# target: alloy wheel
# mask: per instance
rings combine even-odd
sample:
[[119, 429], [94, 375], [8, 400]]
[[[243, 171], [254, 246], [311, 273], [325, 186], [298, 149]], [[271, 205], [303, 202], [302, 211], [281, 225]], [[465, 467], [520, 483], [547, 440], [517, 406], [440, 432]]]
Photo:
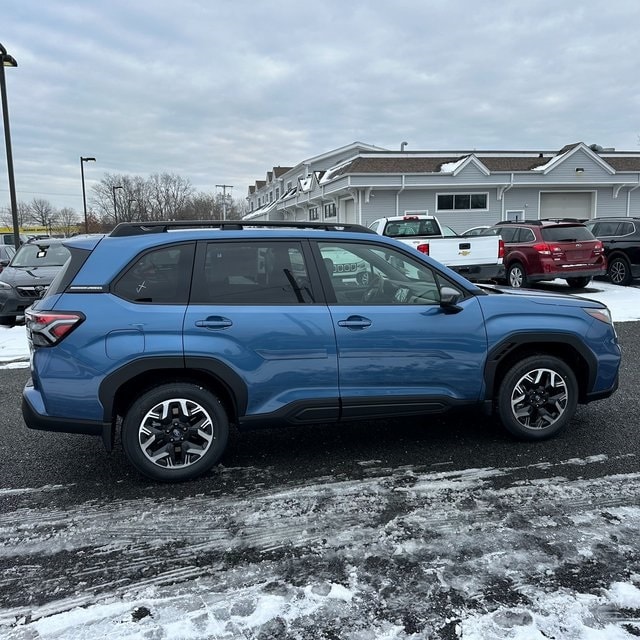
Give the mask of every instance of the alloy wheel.
[[214, 427], [212, 418], [202, 405], [192, 400], [181, 398], [172, 398], [158, 403], [146, 413], [138, 429], [138, 443], [145, 457], [155, 465], [164, 468], [183, 468], [194, 464], [204, 456], [214, 441]]
[[540, 368], [529, 371], [519, 379], [511, 394], [511, 411], [516, 421], [525, 429], [538, 430], [548, 428], [559, 420], [563, 415], [566, 409], [568, 400], [568, 392], [567, 385], [563, 377], [556, 371], [546, 368]]

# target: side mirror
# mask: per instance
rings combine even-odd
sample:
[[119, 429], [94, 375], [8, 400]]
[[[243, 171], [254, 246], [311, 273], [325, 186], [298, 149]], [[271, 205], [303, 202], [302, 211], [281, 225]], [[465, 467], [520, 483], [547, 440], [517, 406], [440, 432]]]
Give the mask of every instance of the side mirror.
[[462, 296], [461, 292], [450, 287], [443, 287], [440, 291], [440, 305], [446, 313], [457, 313], [463, 309], [458, 304]]

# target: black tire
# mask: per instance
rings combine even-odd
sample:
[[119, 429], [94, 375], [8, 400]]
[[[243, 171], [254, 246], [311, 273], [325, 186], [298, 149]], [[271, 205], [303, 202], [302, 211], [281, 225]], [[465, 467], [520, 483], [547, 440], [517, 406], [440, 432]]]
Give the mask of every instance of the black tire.
[[612, 283], [617, 285], [624, 286], [630, 285], [633, 280], [629, 263], [624, 257], [617, 256], [609, 261], [607, 272]]
[[523, 265], [519, 262], [515, 262], [509, 266], [507, 272], [507, 284], [513, 288], [522, 288], [528, 286], [528, 281], [526, 271]]
[[587, 286], [591, 282], [592, 278], [590, 277], [576, 277], [572, 278], [567, 278], [566, 280], [569, 287], [574, 288], [583, 288]]
[[508, 370], [499, 387], [497, 399], [498, 414], [505, 428], [514, 435], [522, 439], [531, 440], [540, 440], [548, 438], [560, 432], [574, 415], [578, 399], [578, 386], [574, 372], [565, 362], [553, 356], [540, 355], [529, 357], [517, 363]]
[[229, 431], [229, 421], [225, 410], [217, 397], [199, 385], [191, 383], [174, 383], [160, 385], [146, 392], [132, 404], [124, 417], [121, 434], [124, 451], [132, 465], [142, 474], [152, 479], [167, 482], [177, 482], [195, 478], [207, 472], [221, 457], [226, 447]]
[[16, 322], [16, 317], [14, 316], [0, 316], [0, 326], [13, 327], [15, 326]]

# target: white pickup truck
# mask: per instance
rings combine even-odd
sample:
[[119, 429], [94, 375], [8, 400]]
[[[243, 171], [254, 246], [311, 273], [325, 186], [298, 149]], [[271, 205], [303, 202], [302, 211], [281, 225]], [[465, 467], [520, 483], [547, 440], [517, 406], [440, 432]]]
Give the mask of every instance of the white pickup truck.
[[422, 214], [413, 214], [408, 212], [403, 216], [385, 217], [376, 220], [368, 226], [381, 235], [392, 237], [415, 248], [419, 251], [428, 255], [472, 281], [490, 281], [504, 278], [504, 245], [500, 236], [476, 236], [470, 237], [452, 236], [445, 234], [436, 217]]

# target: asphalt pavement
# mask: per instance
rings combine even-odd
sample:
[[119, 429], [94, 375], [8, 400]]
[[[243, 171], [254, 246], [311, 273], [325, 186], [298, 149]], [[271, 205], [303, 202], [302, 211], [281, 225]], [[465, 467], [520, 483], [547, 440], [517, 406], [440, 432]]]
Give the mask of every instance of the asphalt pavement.
[[[552, 440], [538, 443], [517, 442], [491, 419], [474, 412], [443, 416], [297, 427], [232, 434], [230, 445], [221, 462], [224, 467], [261, 469], [269, 468], [272, 481], [312, 480], [326, 475], [357, 479], [362, 473], [361, 460], [379, 460], [387, 468], [416, 464], [442, 464], [457, 469], [551, 462], [577, 457], [605, 455], [609, 461], [599, 466], [597, 474], [626, 473], [634, 470], [637, 461], [624, 455], [638, 452], [640, 441], [638, 390], [640, 386], [640, 323], [630, 322], [616, 325], [624, 354], [619, 389], [611, 398], [579, 407], [576, 417], [565, 431]], [[56, 484], [74, 485], [75, 489], [65, 494], [68, 500], [90, 499], [107, 491], [115, 497], [130, 498], [147, 491], [151, 485], [160, 494], [168, 491], [175, 496], [222, 488], [215, 472], [195, 481], [168, 489], [149, 482], [130, 468], [119, 445], [111, 454], [106, 453], [98, 437], [30, 431], [23, 424], [20, 408], [21, 390], [29, 375], [28, 369], [0, 370], [0, 391], [2, 399], [0, 415], [0, 487], [16, 489]]]

